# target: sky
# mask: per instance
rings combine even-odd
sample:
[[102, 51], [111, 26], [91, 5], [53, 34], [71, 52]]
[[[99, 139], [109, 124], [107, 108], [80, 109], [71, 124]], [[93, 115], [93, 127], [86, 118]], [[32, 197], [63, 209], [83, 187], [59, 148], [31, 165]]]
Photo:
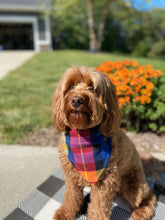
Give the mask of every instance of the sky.
[[153, 7], [156, 7], [154, 6], [159, 7], [165, 7], [165, 0], [152, 0], [150, 5]]
[[134, 7], [140, 10], [147, 10], [151, 9], [155, 7], [161, 8], [165, 8], [165, 0], [148, 0], [148, 2], [149, 2], [148, 4], [144, 2], [147, 1], [147, 0], [132, 0], [133, 3], [132, 3]]

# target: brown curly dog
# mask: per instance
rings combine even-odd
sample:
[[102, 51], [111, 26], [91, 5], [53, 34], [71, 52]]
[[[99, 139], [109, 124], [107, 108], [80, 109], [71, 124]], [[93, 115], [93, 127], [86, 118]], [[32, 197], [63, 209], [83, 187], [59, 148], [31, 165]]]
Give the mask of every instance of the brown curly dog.
[[[119, 127], [120, 125], [120, 112], [118, 106], [115, 88], [107, 75], [90, 68], [84, 67], [74, 67], [67, 69], [64, 76], [61, 80], [55, 92], [53, 106], [53, 114], [56, 129], [65, 133], [69, 131], [83, 131], [90, 130], [95, 127], [99, 126], [99, 135], [104, 137], [103, 141], [111, 139], [111, 152], [106, 148], [111, 155], [99, 178], [95, 180], [95, 183], [92, 183], [83, 176], [85, 172], [77, 169], [73, 162], [68, 158], [67, 153], [73, 146], [67, 146], [64, 140], [61, 139], [61, 143], [59, 149], [61, 164], [64, 171], [66, 182], [66, 191], [64, 197], [64, 202], [54, 215], [54, 220], [71, 220], [75, 219], [76, 214], [80, 209], [83, 203], [83, 188], [91, 186], [91, 200], [88, 207], [88, 220], [109, 220], [112, 209], [112, 203], [115, 196], [118, 195], [129, 203], [132, 211], [131, 218], [135, 220], [145, 220], [150, 219], [154, 212], [156, 200], [155, 196], [146, 183], [142, 163], [133, 143], [131, 141]], [[83, 152], [81, 155], [84, 167], [86, 162]], [[98, 148], [102, 146], [97, 146], [97, 152], [99, 152]], [[84, 148], [80, 146], [82, 152]], [[95, 162], [90, 166], [95, 166]], [[95, 173], [97, 173], [97, 169], [95, 169]], [[103, 144], [104, 147], [108, 145]]]

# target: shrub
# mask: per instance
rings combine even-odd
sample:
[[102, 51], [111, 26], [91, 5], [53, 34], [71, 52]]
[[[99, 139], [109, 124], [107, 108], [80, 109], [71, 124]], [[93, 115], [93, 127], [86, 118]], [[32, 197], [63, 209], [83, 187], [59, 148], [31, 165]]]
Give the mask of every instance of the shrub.
[[145, 130], [150, 130], [157, 131], [155, 130], [164, 131], [165, 129], [165, 98], [163, 93], [158, 89], [162, 86], [161, 83], [161, 77], [162, 73], [160, 70], [156, 70], [150, 65], [145, 66], [143, 65], [139, 65], [137, 61], [123, 60], [125, 61], [114, 61], [116, 62], [108, 61], [103, 63], [95, 69], [98, 71], [101, 71], [107, 74], [110, 78], [113, 83], [116, 87], [116, 91], [118, 98], [119, 107], [120, 107], [123, 118], [122, 122], [122, 126], [126, 126], [128, 129]]
[[135, 47], [132, 53], [132, 56], [146, 56], [147, 54], [148, 49], [149, 51], [150, 45], [147, 41], [141, 40], [143, 41], [139, 41]]
[[165, 56], [165, 41], [163, 40], [161, 40], [153, 44], [153, 46], [152, 46], [150, 51], [149, 51], [147, 55], [152, 58], [160, 56], [161, 58], [161, 56]]

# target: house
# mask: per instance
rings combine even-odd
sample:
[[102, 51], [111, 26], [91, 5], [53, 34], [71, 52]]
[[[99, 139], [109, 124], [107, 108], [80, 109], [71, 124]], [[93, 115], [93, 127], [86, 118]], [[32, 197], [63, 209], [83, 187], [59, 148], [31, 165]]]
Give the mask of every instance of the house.
[[33, 50], [37, 51], [49, 50], [52, 48], [51, 37], [50, 19], [48, 13], [44, 13], [45, 11], [50, 9], [51, 5], [49, 0], [0, 0], [0, 50]]

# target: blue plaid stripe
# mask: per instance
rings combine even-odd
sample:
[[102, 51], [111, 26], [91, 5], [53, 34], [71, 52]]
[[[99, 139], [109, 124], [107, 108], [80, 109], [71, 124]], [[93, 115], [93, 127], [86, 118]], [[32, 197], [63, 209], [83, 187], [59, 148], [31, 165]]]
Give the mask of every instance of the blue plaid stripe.
[[102, 136], [102, 137], [107, 140], [105, 140], [96, 147], [94, 149], [94, 155], [96, 167], [96, 170], [103, 169], [101, 168], [106, 168], [107, 164], [108, 166], [109, 159], [111, 155], [112, 142], [111, 137], [107, 138]]

